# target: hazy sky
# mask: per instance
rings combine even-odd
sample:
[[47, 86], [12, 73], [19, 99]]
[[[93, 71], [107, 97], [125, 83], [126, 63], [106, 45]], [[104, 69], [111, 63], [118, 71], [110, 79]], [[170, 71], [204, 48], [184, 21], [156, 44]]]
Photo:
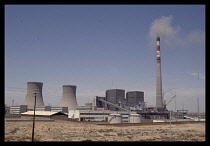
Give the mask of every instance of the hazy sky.
[[[187, 109], [191, 112], [197, 112], [197, 98], [199, 98], [200, 108], [200, 113], [205, 111], [205, 5], [5, 5], [5, 103], [11, 106], [13, 98], [15, 104], [19, 105], [24, 103], [27, 86], [27, 82], [43, 82], [43, 96], [45, 105], [49, 105], [56, 106], [60, 104], [63, 85], [77, 85], [77, 99], [80, 106], [87, 102], [92, 102], [93, 96], [105, 96], [106, 89], [123, 89], [127, 92], [132, 90], [143, 91], [145, 94], [145, 101], [148, 106], [155, 105], [156, 87], [156, 50], [155, 39], [150, 36], [151, 25], [163, 18], [169, 18], [167, 23], [175, 32], [161, 37], [161, 59], [163, 91], [176, 88], [166, 93], [164, 97], [168, 102], [176, 93], [176, 109]], [[168, 105], [168, 109], [175, 110], [175, 99]]]

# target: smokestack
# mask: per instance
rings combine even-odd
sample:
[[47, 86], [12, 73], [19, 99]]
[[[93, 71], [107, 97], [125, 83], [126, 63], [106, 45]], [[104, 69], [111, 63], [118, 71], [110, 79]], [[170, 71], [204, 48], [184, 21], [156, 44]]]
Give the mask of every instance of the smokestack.
[[70, 85], [64, 85], [63, 88], [63, 93], [61, 102], [60, 106], [63, 107], [68, 107], [68, 110], [75, 110], [77, 105], [76, 94], [76, 87], [78, 86]]
[[44, 106], [43, 98], [42, 95], [42, 91], [43, 83], [41, 82], [27, 82], [27, 91], [26, 98], [24, 104], [25, 105], [29, 106], [28, 107], [28, 109], [34, 109], [35, 94], [34, 93], [34, 92], [38, 93], [36, 95], [36, 107]]
[[162, 93], [162, 84], [161, 69], [161, 64], [160, 49], [160, 37], [158, 36], [156, 40], [157, 46], [157, 51], [156, 49], [157, 53], [157, 57], [156, 72], [156, 107], [159, 108], [163, 108], [163, 104]]

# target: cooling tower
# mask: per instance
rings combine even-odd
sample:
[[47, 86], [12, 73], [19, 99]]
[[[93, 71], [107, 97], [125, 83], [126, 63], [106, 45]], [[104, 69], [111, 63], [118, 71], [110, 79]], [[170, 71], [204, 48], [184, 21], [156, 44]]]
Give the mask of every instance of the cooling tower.
[[61, 102], [60, 106], [63, 107], [68, 107], [68, 110], [75, 110], [77, 105], [76, 94], [76, 87], [78, 86], [70, 85], [64, 85], [63, 88], [63, 93]]
[[157, 42], [157, 57], [156, 72], [156, 107], [159, 108], [163, 108], [163, 104], [162, 93], [162, 84], [161, 69], [161, 65], [160, 50], [160, 37], [157, 37], [156, 44]]
[[42, 95], [42, 91], [43, 83], [41, 82], [27, 82], [27, 91], [26, 98], [24, 104], [25, 105], [29, 106], [28, 107], [28, 109], [34, 109], [35, 94], [34, 93], [34, 92], [38, 93], [36, 95], [36, 107], [44, 106], [44, 103]]

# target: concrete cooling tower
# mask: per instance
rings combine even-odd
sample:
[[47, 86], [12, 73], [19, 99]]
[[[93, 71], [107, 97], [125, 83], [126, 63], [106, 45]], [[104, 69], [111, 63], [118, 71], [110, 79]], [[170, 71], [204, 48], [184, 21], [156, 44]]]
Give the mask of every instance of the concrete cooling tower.
[[34, 92], [38, 93], [36, 95], [36, 107], [44, 106], [44, 103], [42, 95], [42, 91], [43, 83], [41, 82], [27, 82], [27, 92], [25, 100], [24, 105], [27, 105], [28, 107], [28, 109], [34, 109], [35, 94], [34, 93]]
[[77, 105], [76, 94], [76, 87], [78, 86], [70, 85], [64, 85], [63, 88], [63, 93], [61, 102], [60, 106], [63, 107], [68, 107], [68, 110], [75, 110]]

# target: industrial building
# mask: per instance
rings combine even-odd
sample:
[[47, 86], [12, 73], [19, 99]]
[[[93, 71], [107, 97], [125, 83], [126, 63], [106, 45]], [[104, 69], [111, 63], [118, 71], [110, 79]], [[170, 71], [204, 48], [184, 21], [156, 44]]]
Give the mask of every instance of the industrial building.
[[107, 122], [109, 121], [108, 118], [110, 114], [120, 114], [121, 116], [122, 122], [128, 122], [128, 118], [129, 114], [136, 114], [136, 112], [120, 111], [112, 111], [108, 110], [100, 111], [96, 111], [80, 110], [69, 110], [68, 116], [69, 118], [69, 120], [84, 121], [102, 121]]
[[7, 111], [7, 114], [17, 115], [21, 115], [20, 114], [27, 111], [27, 105], [19, 105], [15, 106], [10, 106], [9, 111]]
[[[77, 86], [73, 85], [63, 85], [63, 91], [60, 104], [58, 107], [44, 106], [44, 103], [42, 95], [43, 82], [27, 82], [27, 92], [25, 100], [24, 105], [16, 106], [11, 106], [10, 108], [7, 108], [7, 114], [9, 109], [11, 114], [20, 114], [28, 117], [34, 109], [35, 98], [36, 96], [36, 105], [35, 109], [37, 114], [36, 116], [44, 116], [43, 114], [49, 118], [61, 115], [66, 118], [67, 112], [69, 120], [84, 121], [102, 121], [111, 122], [115, 121], [115, 123], [129, 122], [137, 123], [142, 121], [142, 119], [169, 119], [169, 112], [166, 107], [166, 104], [163, 103], [162, 82], [161, 68], [160, 45], [160, 38], [159, 35], [156, 39], [156, 107], [149, 107], [145, 106], [144, 91], [130, 91], [126, 92], [126, 98], [125, 95], [125, 90], [121, 89], [110, 89], [105, 91], [105, 97], [97, 96], [93, 98], [93, 102], [87, 103], [83, 106], [78, 106], [76, 92]], [[183, 118], [188, 112], [178, 112], [173, 114], [176, 117]], [[28, 113], [21, 114], [21, 113], [28, 111]]]
[[[35, 111], [46, 111], [59, 112], [64, 112], [68, 113], [68, 107], [59, 107], [49, 106], [45, 106], [43, 107], [37, 107], [36, 106]], [[30, 111], [34, 111], [32, 110], [27, 110]]]
[[[68, 120], [68, 114], [66, 113], [60, 112], [44, 111], [36, 111], [35, 113], [36, 119], [40, 119], [45, 120], [43, 119], [47, 120], [46, 119], [63, 120]], [[33, 119], [34, 113], [34, 111], [30, 111], [22, 113], [21, 114], [21, 119]]]
[[[43, 106], [39, 107], [35, 107], [35, 112], [36, 111], [51, 111], [51, 106]], [[33, 111], [34, 109], [28, 109], [28, 111]]]
[[144, 92], [138, 91], [130, 91], [126, 93], [126, 105], [129, 106], [140, 106], [144, 104]]
[[[119, 89], [109, 89], [111, 90], [107, 90], [106, 93], [106, 101], [107, 101], [109, 102], [117, 105], [120, 106], [125, 102], [125, 90]], [[119, 108], [106, 104], [106, 107], [107, 109], [115, 111], [115, 110], [119, 110]]]
[[[9, 115], [13, 115], [17, 114], [15, 115], [20, 115], [22, 113], [29, 111], [34, 111], [34, 109], [29, 109], [28, 110], [27, 105], [18, 105], [14, 106], [6, 107], [7, 110], [5, 114]], [[35, 111], [48, 111], [57, 112], [61, 112], [68, 113], [68, 107], [59, 107], [47, 106], [43, 106], [41, 107], [37, 107], [36, 106]]]
[[5, 105], [5, 115], [11, 114], [10, 113], [10, 107]]
[[68, 107], [57, 107], [51, 106], [50, 109], [50, 111], [57, 112], [69, 113], [68, 112]]
[[96, 103], [95, 104], [97, 108], [105, 108], [105, 103], [100, 100], [100, 99], [105, 100], [106, 100], [106, 97], [102, 97], [96, 96], [95, 101]]

